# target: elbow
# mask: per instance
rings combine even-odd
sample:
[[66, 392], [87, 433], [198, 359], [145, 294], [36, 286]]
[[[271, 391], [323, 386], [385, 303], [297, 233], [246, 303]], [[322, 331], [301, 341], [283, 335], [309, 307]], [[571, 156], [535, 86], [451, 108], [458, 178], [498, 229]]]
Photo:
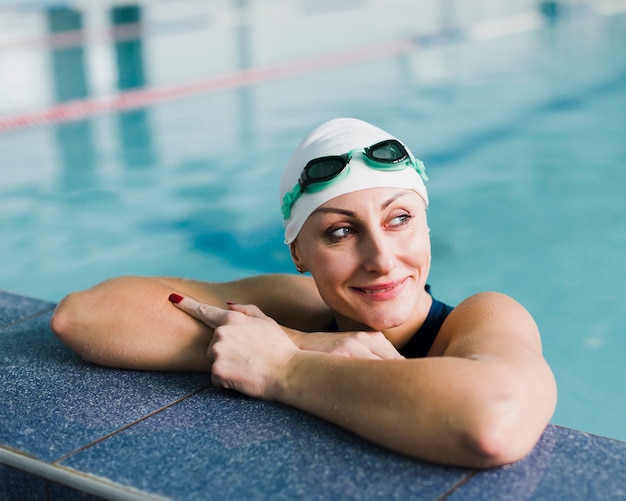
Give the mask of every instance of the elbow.
[[86, 292], [73, 292], [64, 298], [57, 306], [50, 320], [50, 328], [59, 341], [76, 353], [84, 360], [88, 362], [100, 365], [106, 364], [107, 360], [98, 355], [102, 350], [98, 349], [98, 343], [94, 337], [84, 312], [90, 310], [85, 303], [86, 299]]
[[72, 294], [70, 294], [63, 299], [57, 306], [52, 315], [50, 322], [50, 327], [54, 334], [63, 342], [64, 338], [70, 334], [72, 330], [72, 316], [67, 303], [71, 302]]
[[539, 405], [530, 407], [510, 402], [489, 404], [483, 408], [472, 426], [468, 426], [463, 433], [463, 441], [471, 459], [470, 466], [482, 468], [486, 468], [502, 466], [516, 462], [527, 456], [534, 448], [544, 431], [550, 419], [551, 412], [543, 412], [543, 408]]
[[68, 295], [58, 304], [52, 315], [50, 322], [50, 328], [55, 335], [62, 343], [76, 351], [78, 351], [79, 334], [81, 330], [78, 312], [81, 310], [77, 304], [80, 294], [75, 292]]
[[477, 397], [477, 401], [481, 401], [481, 405], [472, 407], [474, 410], [466, 421], [461, 433], [463, 442], [472, 459], [471, 466], [485, 468], [502, 466], [517, 462], [531, 453], [543, 434], [552, 416], [556, 406], [557, 392], [556, 382], [547, 364], [543, 364], [542, 369], [536, 372], [537, 377], [532, 384], [524, 383], [520, 384], [496, 385], [491, 392], [483, 393], [481, 397]]
[[539, 439], [541, 433], [520, 433], [504, 423], [491, 422], [465, 434], [464, 440], [470, 458], [468, 466], [483, 468], [499, 467], [519, 461], [530, 453]]

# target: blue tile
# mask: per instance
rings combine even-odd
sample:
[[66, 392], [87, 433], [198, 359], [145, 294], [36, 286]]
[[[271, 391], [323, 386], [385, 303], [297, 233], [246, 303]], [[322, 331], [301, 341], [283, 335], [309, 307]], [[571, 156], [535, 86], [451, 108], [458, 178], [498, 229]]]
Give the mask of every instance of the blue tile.
[[53, 482], [48, 482], [47, 487], [48, 497], [44, 499], [48, 501], [101, 501], [102, 497], [97, 497]]
[[88, 364], [58, 341], [49, 329], [50, 312], [12, 325], [0, 331], [0, 444], [45, 461], [53, 461], [208, 384], [207, 376], [198, 374], [154, 373], [114, 370]]
[[[44, 461], [53, 462], [143, 493], [187, 500], [217, 497], [224, 499], [316, 499], [343, 498], [436, 499], [448, 494], [451, 500], [587, 499], [626, 499], [626, 443], [549, 425], [534, 451], [526, 459], [507, 467], [481, 471], [444, 467], [416, 461], [375, 446], [335, 426], [290, 407], [252, 399], [208, 386], [207, 375], [135, 372], [97, 367], [86, 363], [56, 340], [49, 328], [52, 304], [5, 294], [0, 296], [10, 321], [0, 329], [0, 445]], [[0, 465], [0, 499], [95, 499], [91, 495], [5, 465]]]
[[46, 499], [46, 485], [45, 480], [36, 476], [8, 466], [0, 464], [0, 500], [31, 500]]
[[548, 426], [538, 445], [527, 458], [511, 466], [479, 472], [447, 498], [451, 501], [466, 500], [484, 500], [513, 501], [538, 499], [545, 500], [611, 500], [626, 499], [626, 443], [554, 426]]
[[63, 501], [95, 501], [103, 499], [45, 479], [41, 477], [6, 465], [0, 464], [0, 500], [4, 501], [23, 500], [27, 501], [34, 500]]
[[379, 448], [337, 427], [298, 410], [274, 403], [250, 399], [235, 393], [209, 388], [188, 399], [64, 461], [63, 465], [153, 494], [187, 500], [217, 497], [221, 499], [352, 499], [375, 498], [402, 499], [435, 499], [468, 475], [470, 470], [441, 467], [417, 461]]
[[16, 295], [6, 292], [0, 290], [0, 327], [13, 323], [19, 320], [46, 311], [50, 311], [55, 307], [54, 303], [48, 302]]

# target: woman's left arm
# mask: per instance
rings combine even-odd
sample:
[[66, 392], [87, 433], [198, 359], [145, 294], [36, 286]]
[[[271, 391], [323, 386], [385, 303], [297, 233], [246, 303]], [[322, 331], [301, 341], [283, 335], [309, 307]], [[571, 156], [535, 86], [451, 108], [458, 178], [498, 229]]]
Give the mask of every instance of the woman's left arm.
[[216, 330], [209, 349], [213, 383], [256, 397], [277, 400], [317, 415], [385, 447], [421, 459], [460, 466], [487, 467], [514, 462], [528, 454], [536, 443], [553, 413], [556, 400], [556, 386], [552, 373], [542, 355], [540, 337], [535, 323], [523, 307], [509, 297], [494, 293], [482, 293], [468, 299], [455, 308], [443, 325], [428, 358], [404, 360], [378, 360], [350, 358], [324, 353], [299, 350], [276, 323], [252, 307], [235, 307], [236, 311], [182, 306]]

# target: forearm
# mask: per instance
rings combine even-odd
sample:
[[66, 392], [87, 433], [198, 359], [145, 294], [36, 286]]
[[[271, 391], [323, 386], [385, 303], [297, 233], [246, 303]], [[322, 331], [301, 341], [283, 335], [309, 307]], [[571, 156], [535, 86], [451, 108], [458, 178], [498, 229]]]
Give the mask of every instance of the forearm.
[[[206, 371], [211, 370], [205, 354], [213, 332], [207, 326], [175, 309], [168, 300], [169, 293], [180, 291], [179, 284], [168, 283], [160, 279], [140, 277], [120, 277], [102, 283], [88, 290], [70, 294], [60, 302], [52, 318], [51, 325], [58, 338], [88, 361], [113, 367], [149, 370], [173, 370]], [[219, 302], [220, 298], [205, 291], [203, 300]]]
[[503, 368], [501, 377], [497, 377], [499, 369], [472, 360], [449, 357], [436, 357], [416, 360], [394, 361], [375, 361], [351, 359], [318, 353], [301, 351], [290, 362], [287, 376], [278, 383], [275, 396], [278, 400], [324, 418], [384, 447], [418, 458], [436, 462], [474, 467], [492, 466], [517, 460], [529, 452], [547, 423], [548, 417], [537, 420], [525, 419], [523, 408], [531, 408], [532, 395]]
[[256, 304], [279, 322], [303, 330], [321, 329], [330, 322], [330, 312], [320, 299], [312, 280], [290, 275], [267, 275], [225, 283], [213, 283], [170, 277], [120, 277], [108, 280], [87, 290], [70, 294], [60, 302], [52, 318], [51, 325], [60, 340], [91, 362], [114, 367], [150, 370], [210, 371], [210, 367], [206, 355], [212, 332], [206, 325], [177, 310], [168, 300], [170, 294], [175, 293], [194, 298], [207, 304], [225, 307], [227, 301]]

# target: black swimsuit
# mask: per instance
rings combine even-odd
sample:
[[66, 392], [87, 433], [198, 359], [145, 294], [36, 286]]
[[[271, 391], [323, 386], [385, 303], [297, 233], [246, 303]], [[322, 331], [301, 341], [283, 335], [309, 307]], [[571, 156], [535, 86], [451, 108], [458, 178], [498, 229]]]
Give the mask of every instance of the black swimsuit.
[[443, 323], [453, 308], [452, 307], [437, 300], [433, 297], [431, 306], [427, 316], [423, 324], [408, 342], [399, 351], [405, 358], [416, 358], [425, 357], [432, 346], [439, 331]]
[[[427, 316], [423, 324], [408, 342], [399, 351], [405, 358], [416, 358], [425, 357], [430, 349], [443, 323], [449, 314], [454, 308], [437, 300], [433, 297], [431, 306]], [[334, 319], [329, 327], [329, 332], [338, 331], [338, 327]], [[426, 285], [426, 290], [430, 295], [430, 286]]]

